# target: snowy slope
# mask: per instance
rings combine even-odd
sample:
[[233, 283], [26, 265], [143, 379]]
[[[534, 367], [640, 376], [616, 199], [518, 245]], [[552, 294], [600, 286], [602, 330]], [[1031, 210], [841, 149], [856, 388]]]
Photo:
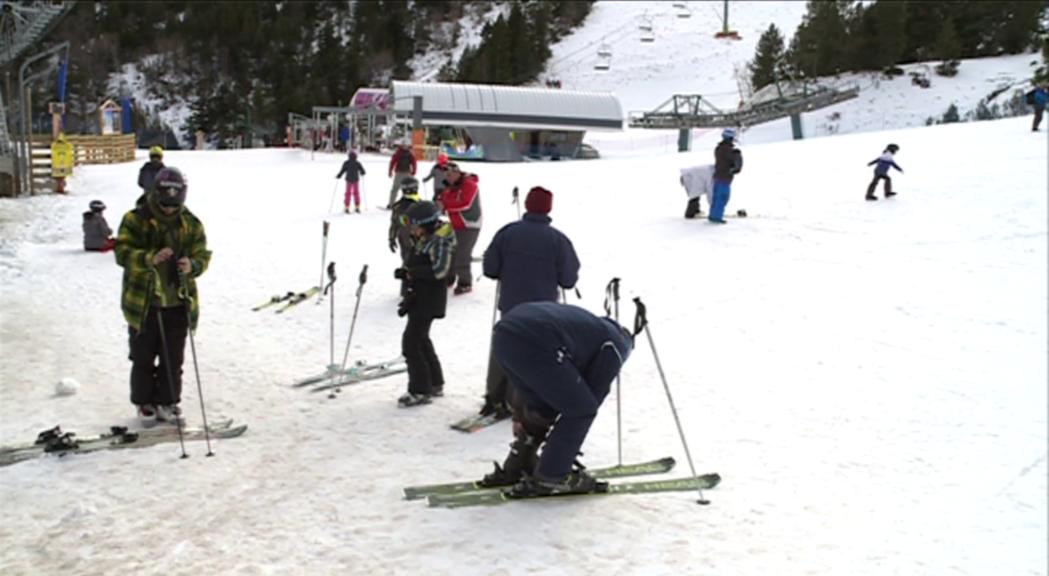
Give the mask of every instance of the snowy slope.
[[[396, 317], [395, 257], [385, 248], [387, 213], [369, 210], [359, 217], [327, 214], [340, 158], [288, 150], [169, 153], [190, 179], [189, 204], [206, 224], [214, 259], [200, 282], [202, 313], [196, 344], [209, 416], [228, 415], [251, 426], [245, 437], [216, 444], [216, 458], [204, 458], [203, 444], [190, 445], [191, 459], [179, 461], [177, 445], [28, 462], [0, 470], [0, 574], [160, 574], [802, 574], [1047, 574], [1047, 231], [1047, 141], [1025, 118], [745, 146], [746, 168], [735, 183], [731, 209], [746, 207], [754, 217], [719, 227], [680, 218], [685, 199], [677, 183], [677, 168], [708, 160], [709, 150], [566, 163], [478, 164], [486, 215], [480, 246], [516, 215], [509, 189], [542, 184], [555, 191], [554, 224], [571, 236], [583, 262], [580, 305], [598, 312], [608, 278], [623, 278], [623, 316], [630, 321], [636, 294], [648, 303], [652, 333], [699, 470], [723, 475], [710, 507], [697, 507], [692, 494], [513, 504], [492, 510], [440, 511], [400, 499], [401, 486], [481, 474], [506, 452], [508, 425], [469, 436], [447, 430], [447, 423], [476, 409], [482, 390], [495, 283], [478, 279], [474, 294], [451, 299], [448, 318], [434, 324], [434, 340], [445, 367], [448, 395], [429, 407], [403, 411], [394, 405], [406, 382], [399, 376], [349, 389], [336, 400], [286, 387], [287, 383], [328, 363], [328, 305], [307, 304], [284, 316], [248, 310], [271, 295], [317, 283], [322, 218], [334, 222], [328, 254], [341, 272], [336, 295], [337, 349], [341, 349], [353, 309], [353, 288], [360, 265], [372, 266], [358, 318], [352, 357], [377, 359], [397, 352], [404, 321]], [[92, 198], [105, 200], [113, 227], [134, 201], [137, 164], [83, 167], [70, 182], [71, 194], [0, 202], [0, 444], [19, 441], [57, 423], [86, 433], [132, 422], [127, 387], [126, 330], [119, 311], [120, 270], [110, 256], [81, 252], [80, 214]], [[628, 461], [673, 455], [687, 468], [648, 343], [641, 339], [623, 374], [624, 454]], [[897, 199], [868, 204], [861, 199], [870, 174], [865, 164], [890, 140], [901, 144]], [[614, 463], [616, 456], [615, 398], [609, 397], [584, 448], [589, 465]], [[372, 207], [386, 195], [385, 158], [365, 154], [364, 190]], [[199, 422], [196, 388], [187, 358], [184, 403], [191, 422]], [[84, 385], [77, 397], [54, 397], [53, 384], [61, 377], [74, 377]]]

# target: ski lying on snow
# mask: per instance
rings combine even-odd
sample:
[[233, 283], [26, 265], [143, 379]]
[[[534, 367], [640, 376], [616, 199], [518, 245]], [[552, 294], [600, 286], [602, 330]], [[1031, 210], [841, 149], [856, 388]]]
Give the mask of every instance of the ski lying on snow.
[[432, 507], [455, 508], [475, 506], [497, 505], [516, 500], [564, 499], [588, 497], [679, 491], [688, 491], [713, 488], [720, 483], [720, 475], [714, 473], [701, 475], [697, 478], [690, 477], [666, 480], [636, 481], [617, 483], [610, 483], [605, 491], [585, 493], [571, 493], [521, 498], [510, 497], [508, 490], [467, 492], [459, 494], [436, 494], [428, 497], [428, 505]]
[[379, 379], [408, 371], [406, 364], [402, 363], [401, 364], [389, 365], [371, 370], [347, 375], [337, 376], [334, 381], [325, 382], [310, 389], [311, 392], [319, 392], [332, 389], [338, 389], [344, 386], [350, 385], [365, 381]]
[[[50, 454], [61, 456], [68, 454], [85, 453], [106, 450], [147, 447], [163, 443], [179, 442], [178, 428], [172, 426], [163, 428], [164, 433], [152, 434], [151, 432], [159, 429], [150, 429], [139, 431], [128, 431], [118, 434], [105, 435], [87, 440], [71, 438], [67, 445], [48, 445], [36, 446], [30, 449], [12, 452], [0, 455], [0, 467]], [[209, 428], [209, 436], [213, 439], [233, 438], [241, 435], [247, 430], [247, 424], [216, 429]], [[184, 427], [182, 433], [184, 441], [204, 440], [206, 436], [203, 428], [198, 427], [188, 428]]]
[[473, 433], [510, 418], [510, 414], [502, 414], [492, 413], [494, 414], [482, 415], [478, 414], [467, 417], [455, 422], [450, 425], [452, 429], [468, 433]]
[[282, 296], [278, 295], [272, 296], [270, 300], [267, 302], [252, 308], [252, 311], [258, 311], [280, 303], [285, 302], [292, 298], [297, 294], [294, 292], [288, 292]]
[[[141, 436], [177, 434], [177, 427], [169, 424], [158, 423], [158, 425], [140, 429], [130, 429], [126, 427], [117, 426], [111, 427], [109, 432], [84, 436], [75, 435], [78, 442], [89, 442], [109, 438], [127, 432], [133, 432]], [[66, 434], [59, 425], [51, 429], [41, 432], [36, 441], [10, 445], [0, 446], [0, 456], [12, 452], [41, 448], [46, 444], [48, 439], [57, 437]], [[234, 420], [227, 418], [219, 418], [212, 421], [209, 425], [210, 430], [215, 431], [229, 428]]]
[[275, 311], [277, 314], [281, 314], [293, 307], [320, 293], [320, 287], [311, 287], [305, 292], [299, 293], [294, 295], [286, 301], [286, 303]]
[[292, 387], [302, 387], [321, 382], [330, 379], [334, 376], [341, 379], [345, 377], [351, 377], [380, 370], [387, 370], [397, 364], [406, 364], [403, 355], [383, 362], [373, 363], [367, 363], [363, 361], [359, 361], [341, 371], [339, 368], [329, 369], [324, 372], [299, 380], [292, 384]]
[[[661, 474], [672, 470], [676, 462], [671, 456], [659, 459], [645, 462], [598, 468], [586, 468], [587, 472], [596, 479], [606, 479], [645, 475]], [[437, 495], [456, 495], [464, 493], [481, 491], [494, 492], [507, 486], [488, 487], [481, 485], [479, 481], [467, 481], [437, 484], [404, 487], [405, 500], [415, 500]]]

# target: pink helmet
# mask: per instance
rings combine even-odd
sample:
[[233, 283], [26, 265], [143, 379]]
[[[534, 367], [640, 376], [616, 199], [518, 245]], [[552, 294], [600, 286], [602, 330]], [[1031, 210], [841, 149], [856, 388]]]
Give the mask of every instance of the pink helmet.
[[448, 163], [448, 158], [447, 154], [444, 153], [440, 153], [437, 158], [437, 165], [442, 166], [443, 166]]

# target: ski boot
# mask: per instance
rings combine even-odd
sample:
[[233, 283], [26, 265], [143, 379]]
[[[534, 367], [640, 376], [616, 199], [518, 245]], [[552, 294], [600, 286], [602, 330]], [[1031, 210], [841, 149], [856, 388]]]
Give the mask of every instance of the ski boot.
[[887, 199], [892, 197], [896, 195], [897, 193], [889, 191], [886, 191], [885, 194], [885, 198]]
[[173, 424], [177, 424], [184, 421], [182, 417], [182, 412], [179, 406], [175, 404], [171, 404], [167, 405], [157, 405], [155, 411], [156, 422], [159, 422]]
[[486, 475], [478, 484], [485, 487], [511, 486], [520, 481], [527, 474], [531, 474], [538, 461], [537, 454], [540, 442], [537, 438], [527, 435], [517, 439], [510, 445], [511, 449], [502, 466], [494, 462], [495, 470], [491, 473]]
[[877, 201], [878, 199], [876, 196], [872, 195], [866, 195], [865, 198], [865, 200], [870, 201]]
[[432, 401], [429, 395], [425, 394], [418, 394], [407, 392], [398, 399], [398, 406], [406, 408], [430, 404]]
[[583, 470], [576, 470], [558, 479], [547, 479], [536, 476], [526, 476], [505, 493], [511, 498], [527, 498], [576, 494], [602, 493], [608, 491], [608, 483], [596, 479]]
[[63, 435], [63, 432], [59, 426], [55, 426], [54, 428], [40, 432], [34, 444], [37, 445], [46, 444], [52, 440]]

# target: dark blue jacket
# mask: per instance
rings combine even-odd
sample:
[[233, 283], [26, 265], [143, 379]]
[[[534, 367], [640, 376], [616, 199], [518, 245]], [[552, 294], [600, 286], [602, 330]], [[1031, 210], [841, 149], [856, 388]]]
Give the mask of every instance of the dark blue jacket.
[[[599, 317], [580, 307], [552, 302], [532, 302], [521, 304], [502, 317], [495, 327], [495, 331], [510, 333], [534, 343], [538, 348], [550, 351], [550, 362], [572, 362], [591, 388], [602, 399], [633, 348], [633, 338], [610, 318]], [[532, 383], [539, 386], [543, 383]]]
[[340, 170], [336, 177], [339, 178], [345, 174], [345, 182], [359, 182], [359, 175], [365, 175], [366, 173], [363, 167], [355, 157], [344, 161]]
[[1049, 92], [1044, 89], [1040, 87], [1034, 90], [1034, 104], [1035, 108], [1042, 109], [1044, 110], [1046, 106], [1049, 101]]
[[498, 310], [504, 314], [522, 302], [548, 301], [553, 302], [558, 301], [558, 287], [569, 289], [576, 285], [580, 264], [571, 241], [562, 233], [550, 225], [551, 219], [543, 214], [526, 213], [522, 220], [508, 224], [497, 232], [485, 252], [483, 260], [483, 272], [486, 277], [501, 280]]
[[886, 176], [891, 166], [902, 173], [902, 169], [894, 162], [894, 156], [891, 152], [886, 151], [878, 158], [868, 163], [868, 166], [877, 164], [875, 168], [875, 174], [879, 176]]

